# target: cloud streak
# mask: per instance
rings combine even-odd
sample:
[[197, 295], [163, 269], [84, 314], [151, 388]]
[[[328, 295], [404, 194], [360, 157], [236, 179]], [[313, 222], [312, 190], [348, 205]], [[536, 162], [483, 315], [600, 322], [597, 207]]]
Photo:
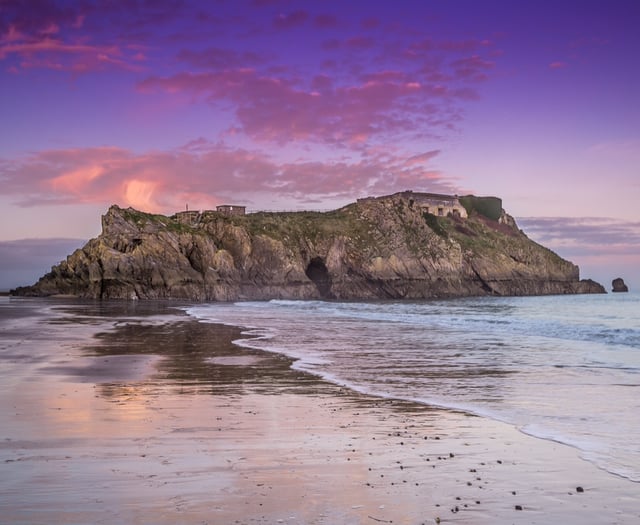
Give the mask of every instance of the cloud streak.
[[13, 196], [18, 205], [26, 207], [42, 204], [98, 203], [105, 205], [114, 202], [147, 211], [171, 213], [189, 203], [194, 207], [208, 208], [226, 199], [245, 200], [247, 195], [266, 194], [303, 201], [321, 195], [349, 200], [369, 194], [378, 194], [410, 188], [444, 192], [453, 189], [453, 183], [444, 178], [429, 165], [438, 154], [434, 149], [415, 156], [369, 150], [356, 161], [342, 159], [323, 161], [312, 160], [291, 162], [277, 162], [262, 152], [233, 148], [201, 139], [170, 151], [137, 154], [125, 149], [112, 147], [51, 150], [39, 152], [21, 159], [0, 162], [0, 178], [6, 195]]
[[585, 217], [577, 218], [539, 217], [518, 218], [519, 225], [534, 239], [544, 245], [560, 251], [569, 256], [592, 255], [635, 255], [640, 256], [640, 222], [628, 221], [609, 218]]
[[[7, 70], [14, 73], [31, 69], [48, 69], [76, 73], [84, 73], [113, 67], [125, 70], [139, 72], [142, 55], [129, 46], [124, 46], [113, 38], [108, 41], [95, 41], [90, 30], [84, 27], [86, 16], [79, 6], [60, 7], [55, 3], [39, 3], [35, 5], [29, 3], [5, 1], [0, 12], [0, 61], [8, 64]], [[89, 4], [88, 11], [92, 11]]]

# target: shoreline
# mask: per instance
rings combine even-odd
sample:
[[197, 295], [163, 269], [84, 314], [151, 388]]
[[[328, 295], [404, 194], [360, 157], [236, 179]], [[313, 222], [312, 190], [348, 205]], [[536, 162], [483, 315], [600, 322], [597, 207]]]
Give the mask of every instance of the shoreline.
[[599, 470], [568, 446], [530, 437], [506, 423], [409, 402], [377, 398], [354, 392], [292, 368], [292, 358], [237, 346], [231, 342], [242, 334], [240, 328], [199, 322], [165, 305], [131, 306], [64, 303], [62, 316], [47, 325], [47, 338], [23, 331], [4, 332], [2, 361], [12, 365], [12, 374], [3, 374], [0, 461], [6, 473], [0, 483], [0, 513], [11, 523], [126, 523], [138, 520], [156, 523], [364, 523], [523, 523], [572, 522], [591, 523], [636, 523], [640, 515], [636, 499], [638, 485]]

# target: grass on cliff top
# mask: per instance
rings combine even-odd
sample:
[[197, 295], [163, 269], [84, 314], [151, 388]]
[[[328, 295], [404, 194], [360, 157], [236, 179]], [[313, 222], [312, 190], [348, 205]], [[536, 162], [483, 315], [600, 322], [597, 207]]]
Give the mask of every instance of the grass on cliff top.
[[[309, 211], [291, 212], [260, 212], [239, 216], [228, 216], [218, 213], [204, 214], [203, 223], [213, 220], [227, 222], [246, 229], [250, 235], [265, 235], [277, 240], [287, 243], [292, 241], [301, 244], [343, 236], [351, 239], [353, 248], [365, 250], [382, 242], [386, 244], [387, 240], [381, 239], [378, 231], [378, 225], [368, 220], [363, 220], [361, 214], [356, 206], [351, 205], [337, 210], [326, 212]], [[510, 253], [515, 249], [524, 249], [529, 252], [535, 246], [542, 248], [522, 234], [483, 216], [473, 212], [468, 219], [459, 219], [448, 217], [439, 217], [426, 213], [421, 216], [433, 232], [442, 238], [459, 243], [465, 251], [488, 254]], [[175, 233], [206, 234], [202, 228], [178, 222], [175, 217], [147, 213], [130, 208], [121, 210], [125, 219], [141, 227], [155, 225]], [[403, 232], [406, 241], [411, 241], [412, 229], [407, 227]], [[553, 251], [545, 249], [545, 256], [551, 259], [558, 257]]]
[[164, 227], [170, 231], [178, 233], [195, 233], [197, 230], [186, 224], [179, 222], [172, 217], [168, 217], [164, 215], [147, 213], [131, 208], [122, 209], [123, 217], [129, 222], [135, 223], [139, 227], [144, 227], [150, 225], [156, 225]]
[[482, 216], [474, 213], [467, 219], [447, 219], [441, 222], [449, 237], [459, 243], [464, 250], [498, 259], [503, 254], [514, 258], [516, 254], [522, 254], [526, 258], [546, 259], [550, 264], [557, 264], [563, 259], [553, 251], [531, 240], [521, 232]]
[[366, 225], [359, 221], [358, 217], [343, 208], [338, 210], [326, 212], [307, 211], [293, 212], [259, 212], [243, 216], [233, 217], [233, 223], [246, 227], [249, 233], [255, 235], [266, 235], [277, 240], [282, 240], [293, 237], [314, 241], [319, 236], [331, 235], [336, 236], [347, 236], [354, 239], [362, 237], [366, 230]]

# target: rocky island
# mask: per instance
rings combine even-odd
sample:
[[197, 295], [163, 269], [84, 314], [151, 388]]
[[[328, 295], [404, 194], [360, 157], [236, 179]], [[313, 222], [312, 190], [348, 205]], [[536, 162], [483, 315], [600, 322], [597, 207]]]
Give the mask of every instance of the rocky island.
[[244, 207], [220, 206], [217, 211], [181, 212], [169, 217], [112, 206], [102, 218], [102, 234], [74, 252], [33, 285], [12, 290], [12, 295], [68, 295], [99, 299], [143, 299], [170, 298], [206, 301], [289, 299], [411, 299], [490, 295], [530, 295], [592, 293], [606, 293], [602, 286], [590, 280], [579, 280], [579, 267], [529, 239], [503, 209], [499, 197], [460, 197], [407, 191], [387, 196], [366, 198], [331, 212], [263, 212], [244, 214]]

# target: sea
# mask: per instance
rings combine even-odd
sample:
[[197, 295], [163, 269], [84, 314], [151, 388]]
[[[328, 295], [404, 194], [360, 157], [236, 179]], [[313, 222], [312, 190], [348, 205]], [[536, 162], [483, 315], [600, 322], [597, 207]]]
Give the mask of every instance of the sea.
[[294, 368], [314, 374], [339, 385], [366, 394], [462, 411], [512, 424], [525, 434], [575, 447], [583, 459], [612, 474], [640, 484], [640, 294], [632, 293], [527, 297], [485, 297], [439, 300], [380, 302], [273, 301], [202, 304], [185, 307], [187, 314], [201, 321], [241, 326], [244, 336], [235, 343], [245, 347], [284, 354], [294, 359]]

